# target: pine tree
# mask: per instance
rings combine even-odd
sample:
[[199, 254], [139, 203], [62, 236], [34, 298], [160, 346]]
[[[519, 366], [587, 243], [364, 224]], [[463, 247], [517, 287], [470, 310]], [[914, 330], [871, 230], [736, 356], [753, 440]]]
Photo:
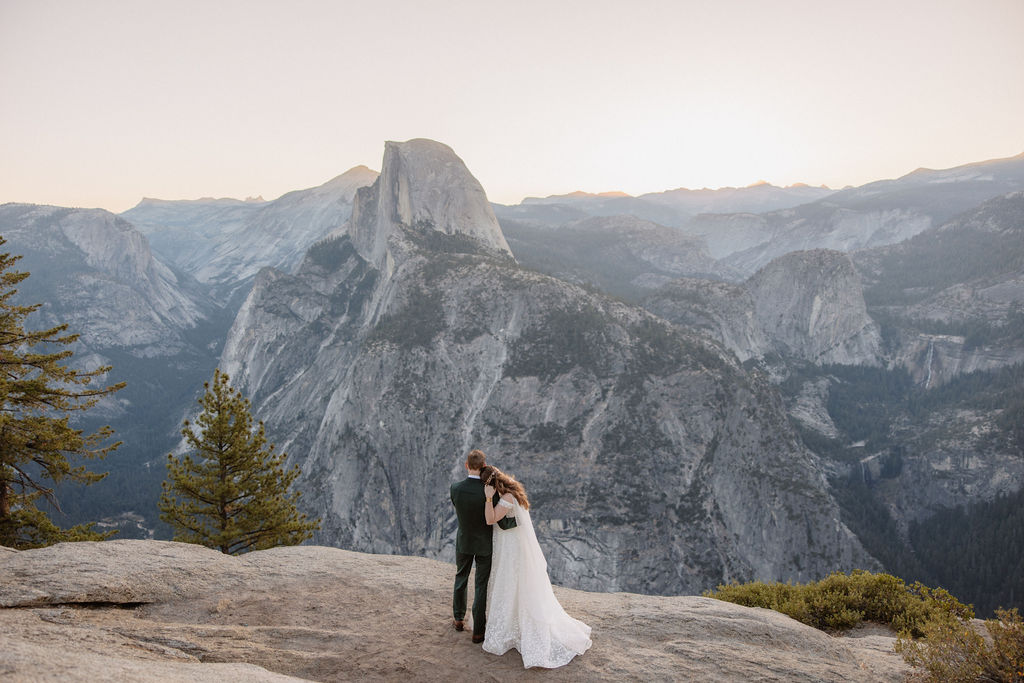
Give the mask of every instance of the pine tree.
[[296, 545], [309, 538], [319, 526], [319, 521], [311, 521], [296, 508], [301, 493], [288, 491], [299, 472], [297, 466], [285, 469], [286, 453], [276, 454], [274, 444], [267, 445], [262, 421], [254, 431], [249, 401], [229, 384], [229, 376], [217, 369], [211, 382], [204, 383], [205, 392], [199, 401], [202, 411], [197, 419], [198, 434], [187, 420], [181, 432], [190, 448], [180, 459], [168, 454], [168, 480], [163, 481], [163, 491], [159, 504], [162, 519], [174, 527], [174, 540], [205, 545], [229, 555], [284, 545]]
[[[67, 334], [67, 324], [35, 332], [24, 329], [26, 318], [40, 308], [41, 304], [23, 306], [13, 303], [17, 285], [30, 275], [11, 268], [22, 257], [0, 252], [0, 545], [18, 548], [39, 547], [61, 541], [100, 540], [109, 536], [92, 530], [93, 523], [62, 530], [37, 506], [43, 498], [59, 511], [59, 505], [54, 494], [54, 485], [67, 481], [89, 485], [107, 476], [72, 464], [70, 458], [103, 458], [121, 444], [101, 445], [114, 432], [107, 426], [87, 436], [70, 425], [70, 413], [89, 409], [102, 397], [123, 388], [124, 383], [98, 388], [89, 388], [92, 382], [101, 378], [112, 369], [107, 366], [84, 372], [68, 368], [66, 363], [73, 353], [68, 347], [78, 339], [78, 334]], [[0, 236], [0, 248], [6, 242]]]

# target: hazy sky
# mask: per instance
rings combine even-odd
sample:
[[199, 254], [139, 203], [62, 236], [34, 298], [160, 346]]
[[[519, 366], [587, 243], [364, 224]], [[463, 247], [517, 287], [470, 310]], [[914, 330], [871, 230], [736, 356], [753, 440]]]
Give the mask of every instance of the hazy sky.
[[495, 202], [514, 203], [524, 197], [577, 190], [644, 192], [680, 187], [743, 186], [762, 179], [781, 185], [802, 182], [840, 187], [904, 174], [919, 166], [941, 168], [1024, 152], [1024, 0], [788, 0], [532, 1], [288, 1], [0, 0], [0, 200], [127, 209], [144, 196], [172, 199], [221, 196], [274, 198], [287, 191], [317, 185], [359, 163], [379, 169], [384, 141], [426, 136], [452, 145]]

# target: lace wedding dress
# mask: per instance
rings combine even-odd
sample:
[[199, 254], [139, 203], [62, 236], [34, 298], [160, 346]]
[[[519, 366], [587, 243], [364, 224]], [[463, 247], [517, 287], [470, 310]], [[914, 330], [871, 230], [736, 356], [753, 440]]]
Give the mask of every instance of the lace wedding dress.
[[[483, 650], [500, 656], [513, 647], [520, 652], [525, 667], [557, 668], [566, 664], [575, 656], [584, 653], [591, 645], [589, 626], [567, 614], [556, 599], [547, 572], [546, 561], [535, 534], [529, 512], [513, 502], [507, 515], [516, 517], [517, 527], [505, 531], [494, 525], [492, 564], [487, 597], [488, 612]], [[509, 506], [507, 502], [501, 500], [500, 505]]]

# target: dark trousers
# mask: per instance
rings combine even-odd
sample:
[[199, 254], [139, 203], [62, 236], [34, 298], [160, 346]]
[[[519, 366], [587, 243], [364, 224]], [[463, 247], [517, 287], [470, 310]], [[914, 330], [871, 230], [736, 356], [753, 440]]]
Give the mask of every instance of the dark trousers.
[[466, 614], [467, 593], [468, 581], [471, 569], [475, 561], [476, 566], [474, 599], [472, 608], [473, 622], [473, 635], [484, 635], [486, 620], [486, 606], [488, 581], [491, 568], [491, 556], [456, 553], [457, 574], [455, 578], [453, 598], [453, 615], [456, 620], [462, 620]]

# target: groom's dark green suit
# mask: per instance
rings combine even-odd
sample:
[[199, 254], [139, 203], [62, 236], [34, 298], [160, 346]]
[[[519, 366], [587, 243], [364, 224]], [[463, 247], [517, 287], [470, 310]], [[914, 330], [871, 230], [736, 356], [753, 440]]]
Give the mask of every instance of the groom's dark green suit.
[[466, 610], [468, 577], [472, 566], [476, 563], [475, 590], [472, 610], [473, 616], [473, 636], [484, 635], [486, 620], [486, 602], [488, 581], [491, 568], [492, 540], [492, 527], [486, 523], [484, 509], [485, 505], [484, 484], [478, 477], [469, 477], [452, 485], [450, 491], [451, 499], [457, 513], [458, 527], [456, 542], [456, 560], [457, 568], [453, 598], [453, 615], [456, 620], [463, 620]]

